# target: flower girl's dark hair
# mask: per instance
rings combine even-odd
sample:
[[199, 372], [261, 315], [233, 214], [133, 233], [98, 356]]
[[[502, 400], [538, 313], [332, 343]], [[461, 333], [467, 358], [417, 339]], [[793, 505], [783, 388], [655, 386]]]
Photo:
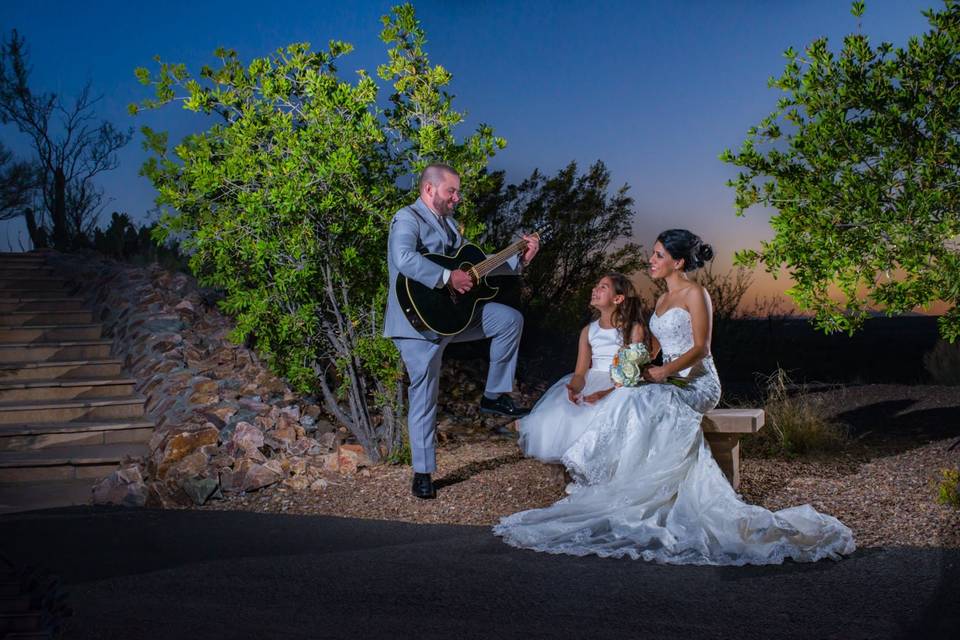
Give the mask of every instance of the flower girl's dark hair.
[[671, 257], [676, 260], [684, 259], [684, 272], [693, 271], [704, 266], [705, 262], [712, 260], [714, 253], [711, 245], [702, 242], [700, 237], [685, 229], [672, 229], [661, 232], [656, 241], [661, 243]]
[[639, 324], [642, 328], [645, 342], [648, 334], [641, 301], [631, 280], [626, 276], [618, 272], [609, 272], [604, 275], [612, 282], [614, 295], [624, 295], [624, 300], [614, 311], [611, 318], [613, 325], [621, 329], [622, 345], [628, 345], [635, 326]]

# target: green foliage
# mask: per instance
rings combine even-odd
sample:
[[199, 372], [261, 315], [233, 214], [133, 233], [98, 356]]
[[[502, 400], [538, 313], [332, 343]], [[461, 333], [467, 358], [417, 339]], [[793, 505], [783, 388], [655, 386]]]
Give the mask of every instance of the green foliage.
[[960, 510], [960, 469], [941, 469], [941, 480], [937, 486], [937, 502]]
[[583, 322], [591, 289], [605, 272], [616, 271], [631, 274], [645, 266], [640, 245], [627, 241], [632, 237], [633, 199], [627, 195], [628, 184], [609, 195], [610, 175], [605, 165], [599, 161], [580, 175], [574, 161], [549, 178], [537, 171], [518, 185], [505, 186], [502, 172], [490, 174], [490, 187], [479, 201], [478, 210], [486, 229], [483, 239], [489, 250], [499, 250], [525, 233], [540, 229], [542, 242], [537, 258], [524, 270], [523, 289], [520, 293], [520, 307], [524, 314], [526, 324], [534, 334], [545, 328], [568, 332], [576, 331]]
[[850, 442], [846, 427], [829, 419], [824, 407], [808, 397], [802, 389], [797, 393], [791, 393], [792, 381], [783, 369], [778, 368], [767, 380], [764, 406], [766, 426], [755, 435], [744, 438], [743, 443], [745, 452], [751, 455], [796, 457], [816, 453], [837, 451], [845, 448]]
[[[770, 86], [782, 92], [775, 111], [750, 130], [738, 153], [726, 150], [720, 158], [744, 169], [729, 185], [735, 188], [737, 215], [754, 205], [777, 209], [770, 223], [776, 235], [759, 249], [738, 252], [738, 263], [752, 267], [761, 262], [774, 275], [785, 265], [796, 284], [788, 292], [800, 309], [815, 312], [814, 323], [826, 332], [857, 330], [867, 316], [867, 303], [878, 305], [892, 315], [941, 300], [953, 305], [940, 321], [941, 334], [952, 342], [960, 333], [960, 256], [956, 239], [960, 233], [960, 90], [960, 1], [946, 0], [942, 11], [925, 11], [931, 29], [901, 49], [884, 42], [873, 48], [863, 33], [848, 35], [839, 54], [832, 53], [825, 38], [814, 40], [801, 55], [791, 48], [786, 51], [787, 64], [781, 77], [770, 79]], [[855, 2], [852, 11], [858, 18], [864, 11], [863, 2]], [[834, 288], [843, 296], [840, 302], [830, 298]]]
[[[297, 43], [246, 64], [230, 49], [217, 50], [218, 66], [204, 66], [196, 78], [181, 64], [159, 62], [158, 72], [136, 69], [139, 81], [154, 88], [154, 96], [129, 110], [162, 108], [176, 101], [189, 111], [220, 116], [216, 124], [169, 149], [167, 134], [144, 127], [144, 147], [154, 154], [141, 169], [158, 190], [157, 203], [167, 211], [155, 232], [155, 239], [180, 238], [199, 282], [225, 291], [221, 307], [236, 319], [235, 341], [251, 341], [275, 370], [302, 392], [321, 393], [328, 411], [355, 434], [375, 462], [402, 446], [402, 364], [393, 343], [381, 336], [387, 284], [386, 247], [389, 221], [395, 211], [415, 198], [412, 177], [433, 160], [451, 163], [460, 171], [466, 187], [482, 183], [487, 159], [504, 144], [486, 125], [459, 144], [451, 131], [463, 118], [444, 89], [452, 77], [441, 66], [432, 66], [423, 48], [426, 37], [410, 5], [401, 5], [383, 18], [382, 40], [389, 46], [388, 62], [378, 67], [378, 77], [393, 83], [388, 109], [378, 107], [378, 83], [362, 70], [350, 82], [339, 77], [336, 64], [353, 48], [347, 43], [331, 40], [326, 51], [312, 51], [308, 43]], [[469, 226], [477, 227], [467, 190], [463, 210]]]

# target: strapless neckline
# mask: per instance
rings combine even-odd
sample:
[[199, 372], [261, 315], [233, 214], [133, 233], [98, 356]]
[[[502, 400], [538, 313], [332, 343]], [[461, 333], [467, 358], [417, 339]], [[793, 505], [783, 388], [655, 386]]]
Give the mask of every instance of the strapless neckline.
[[668, 314], [671, 311], [676, 310], [680, 310], [686, 312], [689, 316], [689, 311], [682, 307], [675, 306], [668, 309], [661, 314], [654, 310], [653, 315], [657, 317], [657, 318], [661, 318]]

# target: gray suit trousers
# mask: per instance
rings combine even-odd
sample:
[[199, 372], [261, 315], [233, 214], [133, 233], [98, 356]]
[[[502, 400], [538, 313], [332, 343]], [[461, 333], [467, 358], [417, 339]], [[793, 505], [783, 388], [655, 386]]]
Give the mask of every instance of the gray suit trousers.
[[463, 342], [491, 338], [490, 363], [485, 390], [489, 393], [504, 393], [512, 391], [516, 368], [518, 351], [523, 325], [523, 316], [511, 307], [496, 303], [487, 303], [482, 308], [482, 317], [478, 323], [458, 335], [435, 341], [413, 338], [394, 338], [403, 360], [410, 379], [408, 394], [408, 428], [414, 472], [431, 473], [436, 470], [435, 437], [437, 404], [442, 355], [445, 348], [450, 342]]

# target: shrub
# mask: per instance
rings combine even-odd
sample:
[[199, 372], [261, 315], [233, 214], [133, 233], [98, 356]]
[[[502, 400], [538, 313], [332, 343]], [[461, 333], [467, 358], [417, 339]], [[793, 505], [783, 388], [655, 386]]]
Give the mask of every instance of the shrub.
[[932, 349], [923, 356], [924, 367], [934, 383], [944, 385], [960, 385], [960, 341], [951, 344], [941, 339]]
[[938, 503], [954, 507], [960, 510], [960, 469], [941, 469], [942, 478], [937, 487], [938, 494], [937, 499]]
[[845, 448], [849, 442], [849, 435], [845, 426], [829, 419], [822, 405], [813, 401], [801, 386], [798, 393], [791, 394], [789, 390], [793, 385], [787, 373], [780, 368], [766, 379], [766, 397], [764, 403], [767, 426], [755, 435], [744, 439], [743, 443], [745, 451], [757, 455], [775, 455], [800, 456], [812, 453], [835, 451]]

